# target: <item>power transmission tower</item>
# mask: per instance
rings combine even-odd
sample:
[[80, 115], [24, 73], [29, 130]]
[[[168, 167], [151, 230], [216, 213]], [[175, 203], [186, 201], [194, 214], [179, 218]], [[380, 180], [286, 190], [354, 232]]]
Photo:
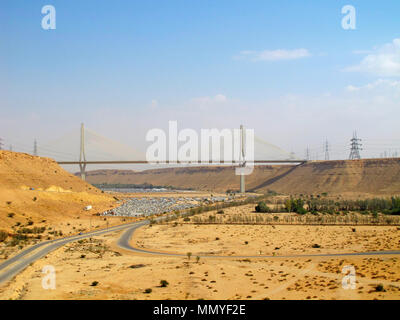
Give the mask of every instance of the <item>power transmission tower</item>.
[[13, 148], [11, 144], [10, 143], [9, 150], [9, 151], [13, 151]]
[[328, 140], [326, 140], [324, 145], [325, 155], [325, 160], [329, 160], [329, 145]]
[[351, 141], [351, 149], [349, 159], [352, 160], [357, 159], [361, 159], [360, 152], [362, 150], [361, 145], [362, 147], [361, 140], [362, 139], [357, 138], [357, 134], [356, 130], [353, 134], [353, 138], [349, 141]]
[[3, 140], [4, 139], [0, 138], [0, 150], [4, 149], [3, 148]]
[[307, 161], [311, 160], [311, 157], [309, 147], [307, 147], [306, 152], [306, 159]]
[[37, 144], [37, 140], [35, 138], [34, 143], [33, 154], [34, 156], [38, 156]]

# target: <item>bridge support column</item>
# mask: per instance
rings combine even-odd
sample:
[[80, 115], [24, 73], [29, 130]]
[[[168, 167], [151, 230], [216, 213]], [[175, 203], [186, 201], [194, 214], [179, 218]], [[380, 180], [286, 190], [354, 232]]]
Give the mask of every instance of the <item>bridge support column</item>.
[[240, 176], [240, 193], [245, 193], [245, 175], [243, 174], [241, 175]]
[[86, 174], [85, 170], [86, 168], [86, 164], [82, 164], [78, 165], [80, 166], [80, 172], [81, 178], [84, 182], [86, 179]]
[[244, 194], [245, 192], [245, 173], [246, 161], [245, 142], [245, 129], [243, 125], [240, 126], [241, 140], [240, 146], [241, 148], [241, 158], [242, 162], [241, 166], [242, 168], [240, 178], [240, 193]]
[[86, 177], [85, 168], [86, 170], [86, 163], [82, 163], [82, 162], [86, 162], [85, 152], [84, 143], [84, 125], [82, 122], [81, 127], [80, 146], [80, 161], [79, 165], [80, 169], [81, 179], [85, 181]]

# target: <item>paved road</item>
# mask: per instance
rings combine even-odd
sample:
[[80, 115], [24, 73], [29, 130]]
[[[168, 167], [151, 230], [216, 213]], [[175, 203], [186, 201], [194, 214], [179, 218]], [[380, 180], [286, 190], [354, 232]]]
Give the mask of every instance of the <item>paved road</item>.
[[[147, 220], [113, 227], [106, 229], [85, 233], [81, 235], [73, 236], [55, 240], [47, 241], [37, 244], [25, 250], [13, 257], [0, 264], [0, 284], [10, 279], [23, 270], [29, 265], [54, 250], [68, 243], [82, 239], [97, 236], [116, 231], [127, 229], [118, 240], [118, 246], [122, 248], [133, 252], [154, 255], [163, 256], [186, 257], [186, 254], [160, 252], [137, 248], [131, 246], [130, 241], [135, 230], [149, 223]], [[356, 256], [391, 255], [400, 255], [400, 251], [377, 251], [375, 252], [345, 253], [331, 254], [315, 254], [293, 255], [284, 255], [274, 256], [268, 255], [246, 256], [229, 256], [207, 255], [199, 255], [203, 258], [229, 258], [233, 259], [256, 258], [285, 258], [308, 257], [333, 257]], [[2, 269], [6, 269], [2, 273]]]
[[[0, 284], [5, 281], [10, 279], [17, 274], [23, 270], [32, 263], [54, 250], [68, 243], [82, 239], [96, 236], [116, 231], [123, 230], [127, 228], [131, 227], [137, 224], [142, 226], [143, 222], [136, 222], [132, 223], [126, 224], [96, 231], [85, 233], [81, 235], [72, 236], [60, 239], [42, 242], [30, 247], [2, 263], [0, 266]], [[2, 272], [3, 268], [5, 270]]]

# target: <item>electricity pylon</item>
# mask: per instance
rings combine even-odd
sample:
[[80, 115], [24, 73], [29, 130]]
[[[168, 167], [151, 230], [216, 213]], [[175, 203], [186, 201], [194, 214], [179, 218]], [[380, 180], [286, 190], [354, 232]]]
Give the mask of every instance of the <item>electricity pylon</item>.
[[33, 154], [34, 156], [38, 156], [37, 144], [37, 140], [35, 138], [34, 143]]
[[352, 160], [357, 159], [361, 159], [360, 152], [362, 150], [361, 145], [362, 147], [361, 140], [362, 139], [357, 138], [357, 132], [355, 131], [354, 130], [353, 137], [350, 141], [351, 141], [351, 149], [349, 159]]
[[329, 160], [330, 156], [329, 158], [329, 145], [328, 140], [326, 140], [324, 145], [325, 155], [325, 160]]

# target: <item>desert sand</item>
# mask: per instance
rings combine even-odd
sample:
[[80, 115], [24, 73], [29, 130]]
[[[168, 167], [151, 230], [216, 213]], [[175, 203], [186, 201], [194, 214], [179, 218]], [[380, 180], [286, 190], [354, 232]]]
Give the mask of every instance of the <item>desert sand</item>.
[[[190, 260], [186, 257], [167, 257], [133, 253], [118, 249], [115, 244], [118, 232], [86, 241], [68, 244], [30, 266], [10, 283], [0, 288], [0, 299], [224, 299], [400, 299], [400, 261], [398, 256], [346, 257], [283, 258], [279, 257], [243, 259], [237, 258], [201, 258], [198, 262], [193, 255]], [[46, 290], [42, 288], [42, 268], [46, 265], [53, 265], [56, 271], [56, 290]], [[343, 266], [354, 266], [356, 273], [356, 289], [346, 289], [342, 288]], [[169, 283], [167, 287], [160, 287], [160, 280], [165, 280]], [[376, 289], [380, 283], [383, 287], [382, 292]]]
[[[400, 229], [396, 226], [355, 226], [267, 225], [198, 225], [179, 219], [166, 224], [155, 224], [137, 229], [130, 242], [134, 246], [156, 252], [179, 253], [183, 256], [152, 255], [125, 250], [118, 247], [117, 242], [122, 233], [116, 232], [67, 244], [33, 263], [13, 279], [0, 286], [0, 299], [400, 299], [400, 257], [396, 255], [354, 256], [322, 256], [329, 253], [335, 254], [382, 250], [400, 250]], [[122, 217], [102, 217], [94, 214], [121, 204], [122, 197], [195, 196], [210, 195], [209, 192], [185, 193], [150, 193], [125, 195], [104, 193], [63, 170], [52, 160], [28, 155], [2, 151], [0, 155], [0, 171], [2, 182], [0, 189], [0, 228], [14, 234], [21, 228], [47, 227], [40, 241], [127, 222], [135, 220]], [[258, 215], [254, 210], [254, 205], [225, 208], [222, 215], [214, 211], [198, 214], [205, 217], [212, 215], [226, 218], [237, 214]], [[47, 265], [54, 266], [56, 273], [56, 289], [44, 289], [42, 268]], [[349, 266], [356, 270], [356, 285], [354, 289], [344, 289], [341, 282], [346, 275], [341, 272]], [[8, 248], [3, 242], [0, 250], [0, 257], [2, 261], [34, 242]], [[373, 163], [358, 164], [349, 173], [368, 166], [375, 168]], [[398, 182], [386, 187], [378, 183], [380, 189], [397, 190]], [[306, 254], [322, 254], [314, 257], [295, 256]], [[85, 205], [92, 205], [93, 209], [89, 211], [84, 210]], [[160, 280], [166, 280], [168, 285], [160, 287]], [[391, 166], [397, 166], [394, 159]]]

